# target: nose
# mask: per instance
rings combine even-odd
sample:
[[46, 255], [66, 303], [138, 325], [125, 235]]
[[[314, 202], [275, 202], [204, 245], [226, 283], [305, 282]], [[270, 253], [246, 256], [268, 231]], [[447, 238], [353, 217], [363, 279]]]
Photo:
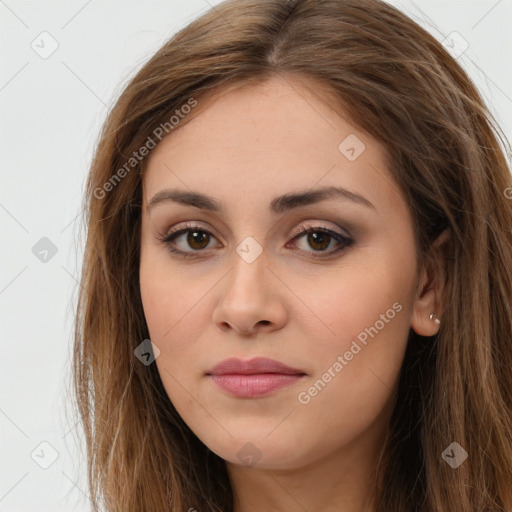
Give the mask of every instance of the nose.
[[285, 325], [287, 318], [287, 311], [285, 305], [285, 299], [282, 295], [285, 291], [283, 285], [269, 268], [264, 252], [254, 261], [249, 263], [235, 253], [234, 258], [234, 264], [232, 269], [221, 283], [219, 300], [213, 312], [212, 321], [223, 332], [233, 331], [244, 335], [252, 335], [261, 331], [270, 332], [280, 329]]

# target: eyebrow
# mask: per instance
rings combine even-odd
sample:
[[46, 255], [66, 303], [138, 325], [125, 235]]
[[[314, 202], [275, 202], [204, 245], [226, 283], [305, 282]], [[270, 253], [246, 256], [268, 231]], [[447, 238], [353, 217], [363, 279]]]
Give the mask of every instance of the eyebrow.
[[[331, 186], [285, 194], [274, 198], [270, 203], [270, 209], [274, 214], [282, 213], [297, 208], [313, 204], [330, 199], [342, 199], [349, 200], [366, 207], [376, 210], [375, 206], [366, 198], [356, 193], [341, 187]], [[159, 204], [166, 202], [173, 202], [215, 212], [222, 212], [223, 208], [221, 203], [213, 197], [197, 192], [179, 190], [177, 189], [165, 189], [155, 194], [148, 204], [147, 209], [149, 210]]]

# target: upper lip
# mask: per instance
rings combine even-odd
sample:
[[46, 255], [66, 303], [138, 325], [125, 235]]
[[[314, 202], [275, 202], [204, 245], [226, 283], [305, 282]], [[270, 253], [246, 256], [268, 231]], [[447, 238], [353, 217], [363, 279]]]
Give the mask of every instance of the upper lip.
[[304, 371], [290, 367], [278, 361], [267, 358], [257, 357], [246, 361], [236, 358], [230, 358], [220, 362], [207, 372], [208, 375], [241, 374], [249, 375], [254, 374], [272, 373], [287, 374], [293, 375], [294, 374], [305, 375]]

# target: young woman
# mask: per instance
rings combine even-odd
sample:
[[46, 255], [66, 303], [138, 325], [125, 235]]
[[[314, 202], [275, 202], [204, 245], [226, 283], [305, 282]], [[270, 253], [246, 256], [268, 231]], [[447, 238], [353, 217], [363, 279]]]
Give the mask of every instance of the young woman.
[[512, 511], [512, 179], [503, 153], [510, 147], [465, 72], [432, 36], [396, 9], [378, 0], [233, 0], [222, 3], [172, 37], [131, 80], [107, 118], [90, 171], [86, 198], [88, 234], [77, 315], [74, 364], [77, 401], [86, 436], [90, 487], [94, 508], [111, 512], [172, 511], [447, 512]]

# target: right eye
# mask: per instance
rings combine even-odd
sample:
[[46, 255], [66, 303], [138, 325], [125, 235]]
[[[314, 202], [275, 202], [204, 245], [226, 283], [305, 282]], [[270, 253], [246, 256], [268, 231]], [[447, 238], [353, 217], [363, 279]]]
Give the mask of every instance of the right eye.
[[200, 226], [187, 223], [186, 226], [168, 234], [160, 240], [166, 244], [171, 252], [186, 257], [194, 257], [196, 252], [201, 252], [209, 248], [209, 243], [215, 238], [211, 233]]

